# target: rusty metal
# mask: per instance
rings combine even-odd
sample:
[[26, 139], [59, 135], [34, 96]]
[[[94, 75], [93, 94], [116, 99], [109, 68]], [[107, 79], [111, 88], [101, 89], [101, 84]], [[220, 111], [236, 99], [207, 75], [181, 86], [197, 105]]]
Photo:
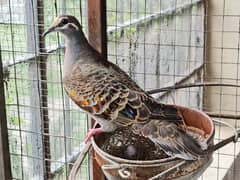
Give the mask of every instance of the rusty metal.
[[[92, 144], [94, 149], [95, 149], [97, 161], [102, 168], [104, 173], [108, 178], [112, 180], [129, 179], [133, 179], [137, 180], [153, 178], [152, 179], [165, 179], [187, 179], [200, 176], [204, 170], [208, 167], [212, 160], [212, 151], [210, 151], [206, 157], [195, 161], [186, 161], [176, 158], [170, 157], [162, 159], [156, 160], [152, 160], [144, 161], [123, 159], [118, 157], [113, 156], [103, 151], [99, 146], [104, 138], [99, 138], [96, 140], [92, 139]], [[214, 132], [214, 126], [212, 120], [204, 113], [197, 110], [179, 106], [176, 107], [180, 110], [183, 115], [187, 125], [195, 127], [200, 129], [204, 131], [208, 135], [206, 140], [210, 148], [213, 144]], [[179, 167], [182, 169], [179, 172]]]
[[[43, 135], [43, 145], [44, 165], [44, 179], [49, 179], [51, 176], [51, 164], [49, 160], [51, 159], [50, 150], [49, 126], [48, 109], [47, 84], [47, 59], [45, 55], [46, 54], [45, 49], [45, 41], [42, 35], [44, 31], [44, 26], [39, 25], [38, 27], [38, 33], [37, 35], [39, 39], [38, 45], [40, 54], [38, 61], [39, 65], [40, 79], [40, 93], [41, 111], [42, 125], [43, 131], [42, 129]], [[37, 15], [38, 21], [39, 24], [44, 24], [44, 5], [42, 0], [38, 0], [37, 3], [38, 11]]]

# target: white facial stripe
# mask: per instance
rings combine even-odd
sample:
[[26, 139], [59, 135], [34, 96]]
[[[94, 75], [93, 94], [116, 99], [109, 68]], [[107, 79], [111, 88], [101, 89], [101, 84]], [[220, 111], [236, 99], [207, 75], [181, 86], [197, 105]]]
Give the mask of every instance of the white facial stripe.
[[72, 23], [67, 23], [76, 29], [77, 30], [79, 30], [78, 26], [76, 26], [76, 25]]

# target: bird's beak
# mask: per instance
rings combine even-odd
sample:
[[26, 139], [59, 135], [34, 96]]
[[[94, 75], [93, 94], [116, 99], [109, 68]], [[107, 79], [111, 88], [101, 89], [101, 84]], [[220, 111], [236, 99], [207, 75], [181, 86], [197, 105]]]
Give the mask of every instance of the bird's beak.
[[53, 26], [51, 27], [42, 34], [43, 38], [44, 37], [48, 34], [56, 30], [54, 29], [57, 27]]
[[53, 22], [49, 29], [45, 31], [42, 35], [44, 37], [48, 34], [52, 32], [57, 31], [58, 25], [60, 23], [61, 19], [57, 17], [56, 17]]

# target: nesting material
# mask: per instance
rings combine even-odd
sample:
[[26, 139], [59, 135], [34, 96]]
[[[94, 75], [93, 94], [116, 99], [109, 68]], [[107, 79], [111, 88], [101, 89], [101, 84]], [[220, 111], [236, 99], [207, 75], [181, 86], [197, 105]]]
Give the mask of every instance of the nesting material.
[[104, 151], [111, 155], [125, 159], [134, 160], [153, 160], [166, 158], [169, 156], [164, 153], [159, 146], [155, 146], [155, 145], [152, 141], [147, 138], [138, 135], [133, 133], [130, 129], [126, 128], [122, 128], [117, 130], [112, 133], [108, 133], [104, 134], [103, 142], [100, 144], [100, 148]]

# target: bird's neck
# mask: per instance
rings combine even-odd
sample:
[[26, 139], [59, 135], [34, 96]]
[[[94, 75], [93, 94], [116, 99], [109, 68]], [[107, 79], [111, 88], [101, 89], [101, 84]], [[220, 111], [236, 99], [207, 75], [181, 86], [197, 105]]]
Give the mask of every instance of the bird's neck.
[[76, 33], [66, 37], [66, 43], [65, 41], [66, 46], [64, 62], [63, 73], [63, 77], [68, 76], [71, 71], [73, 67], [74, 64], [78, 61], [80, 61], [84, 59], [84, 56], [86, 56], [86, 52], [89, 52], [89, 46], [88, 42], [83, 33], [84, 32], [76, 32]]

